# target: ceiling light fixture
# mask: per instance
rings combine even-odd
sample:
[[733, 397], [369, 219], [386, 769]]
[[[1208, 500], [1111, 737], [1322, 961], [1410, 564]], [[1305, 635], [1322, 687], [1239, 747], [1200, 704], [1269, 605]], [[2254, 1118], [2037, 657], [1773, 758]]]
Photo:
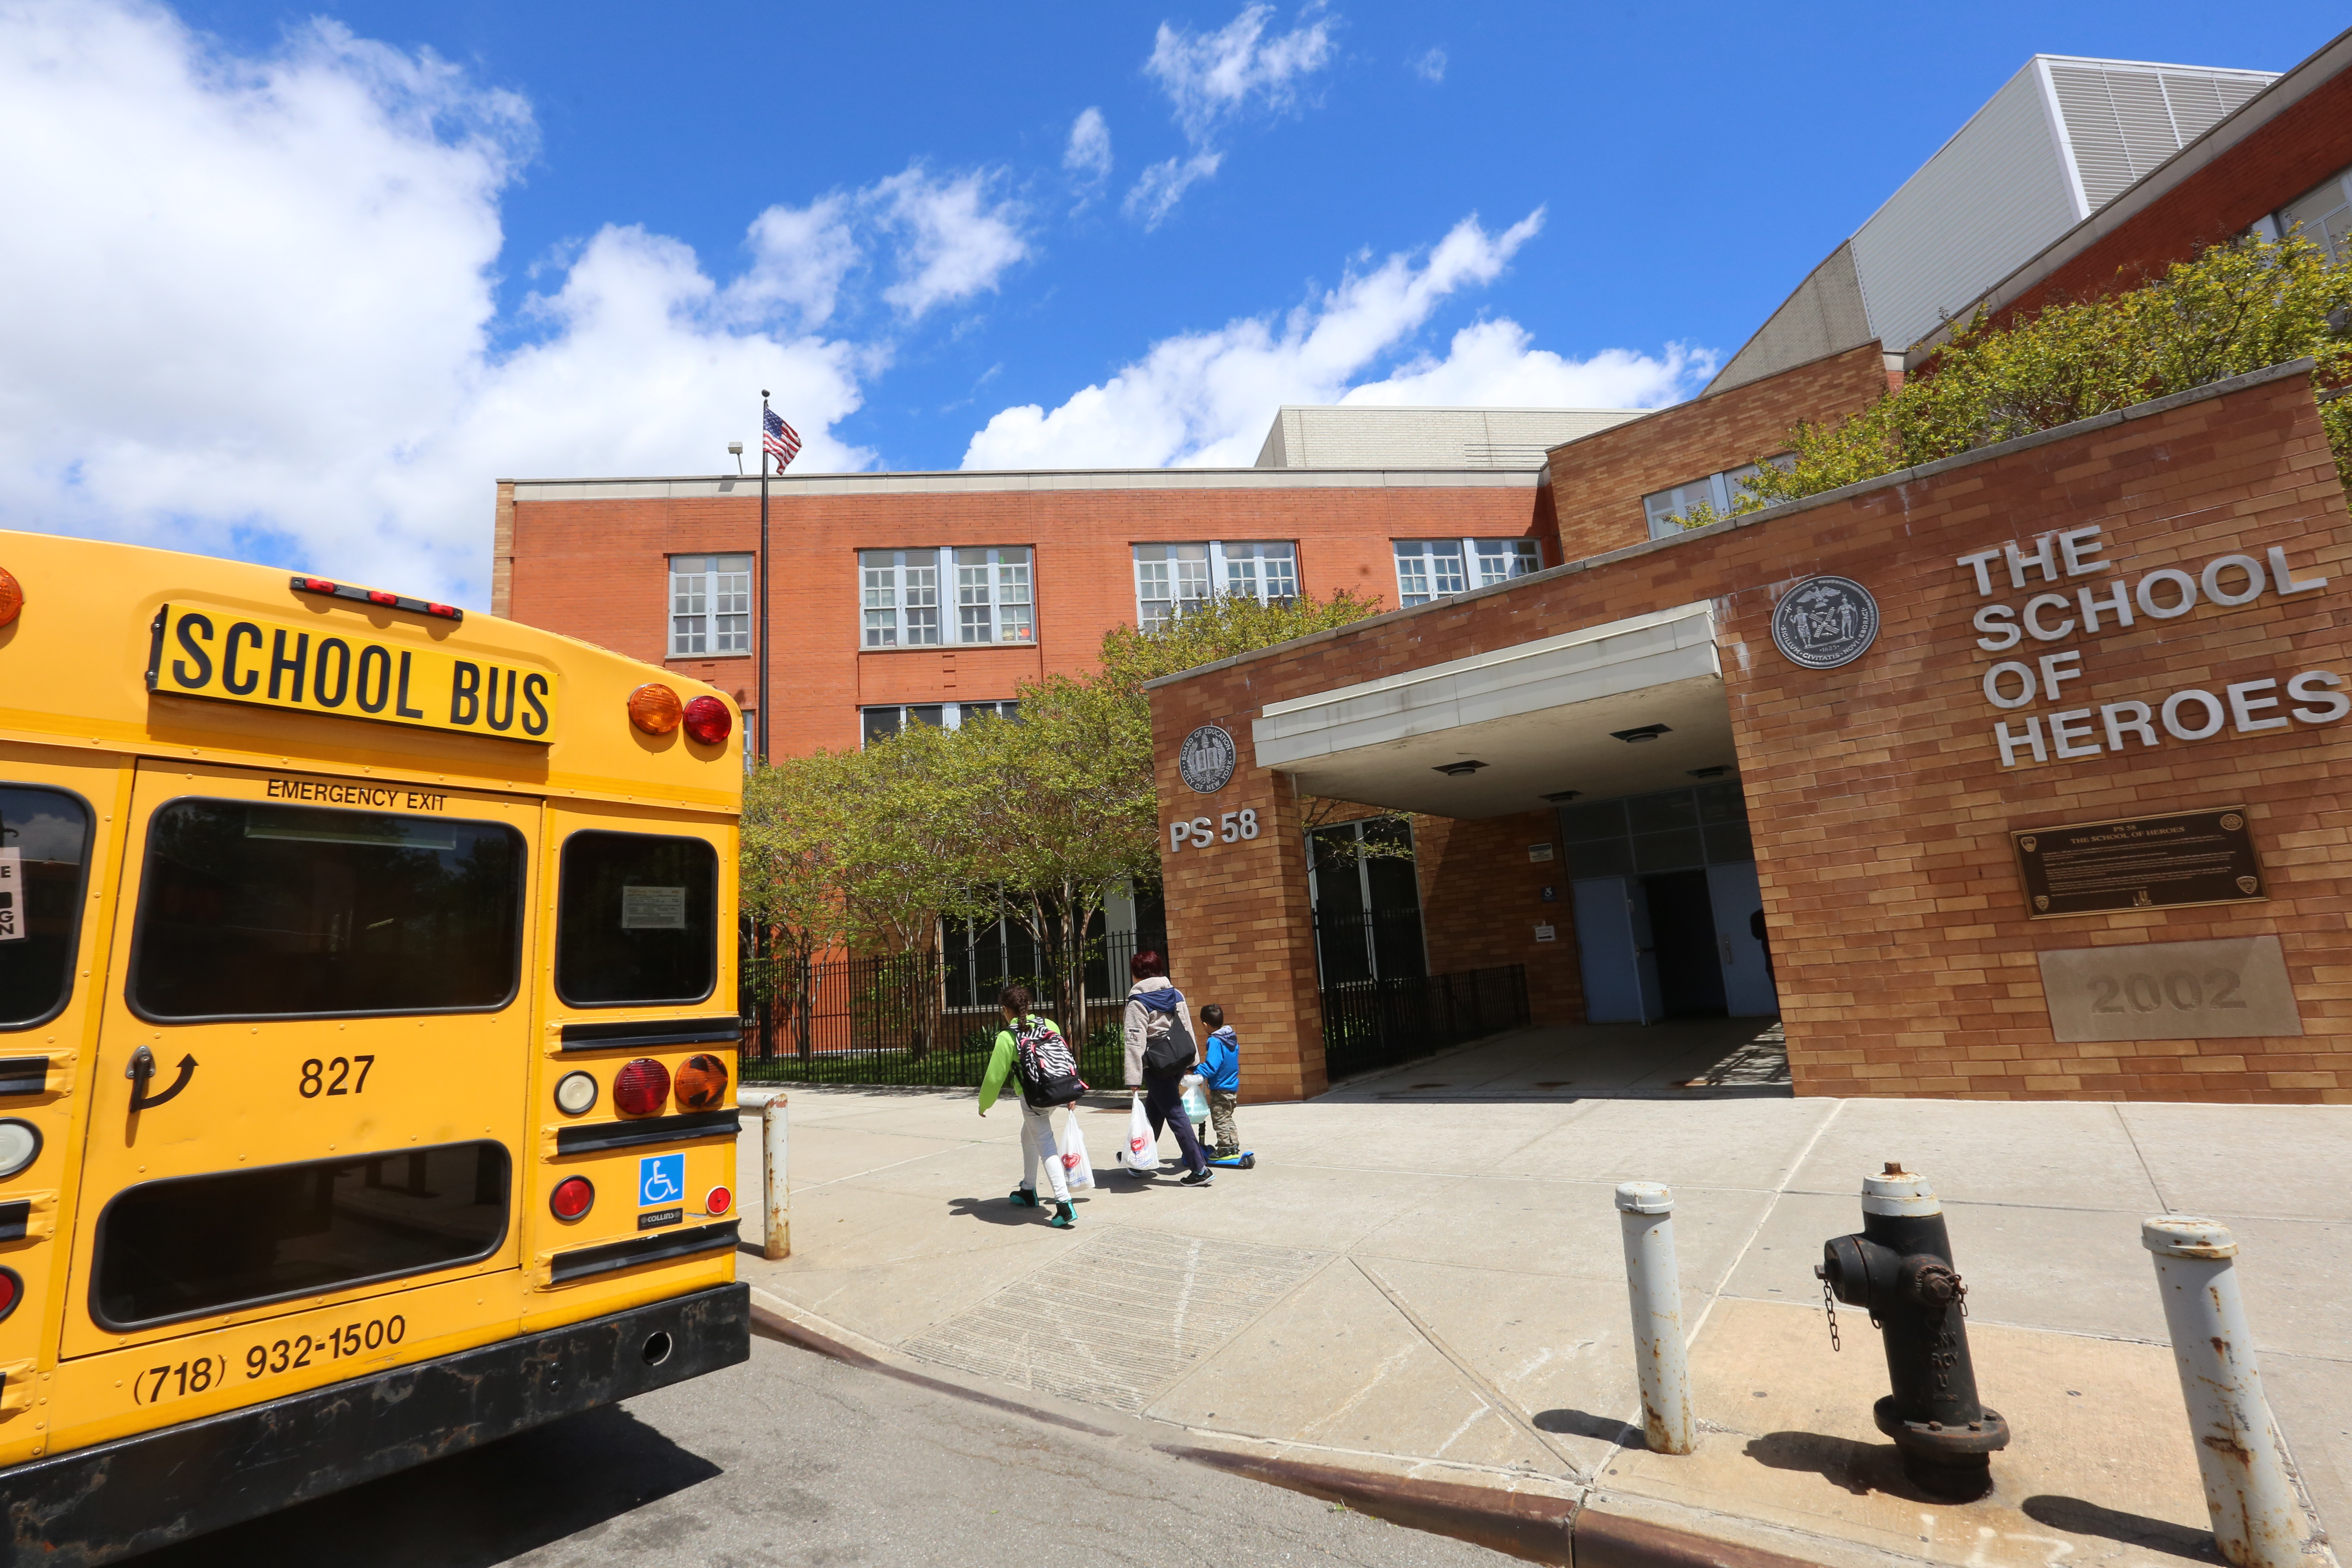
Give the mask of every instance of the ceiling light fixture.
[[1727, 764], [1720, 764], [1686, 771], [1689, 776], [1699, 779], [1709, 779], [1720, 777], [1734, 772], [1733, 766]]
[[1652, 741], [1664, 734], [1670, 732], [1670, 727], [1664, 724], [1654, 724], [1646, 726], [1611, 732], [1612, 737], [1628, 743], [1633, 743]]
[[1544, 801], [1554, 804], [1564, 804], [1580, 796], [1584, 793], [1579, 790], [1570, 789], [1547, 794], [1541, 796]]
[[1451, 777], [1467, 776], [1489, 765], [1481, 761], [1465, 760], [1435, 766], [1433, 770]]

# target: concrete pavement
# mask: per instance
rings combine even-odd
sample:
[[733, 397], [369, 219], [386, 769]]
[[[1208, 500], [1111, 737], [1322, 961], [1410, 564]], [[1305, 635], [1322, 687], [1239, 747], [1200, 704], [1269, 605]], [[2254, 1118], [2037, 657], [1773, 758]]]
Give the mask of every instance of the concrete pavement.
[[[1818, 1562], [2175, 1563], [2210, 1552], [2195, 1464], [2139, 1220], [2168, 1209], [2227, 1219], [2241, 1241], [2240, 1270], [2274, 1409], [2321, 1521], [2352, 1519], [2352, 1108], [1790, 1100], [1770, 1087], [1769, 1048], [1718, 1024], [1695, 1031], [1532, 1030], [1360, 1080], [1314, 1102], [1243, 1107], [1242, 1131], [1261, 1163], [1198, 1192], [1108, 1173], [1066, 1234], [1004, 1203], [1021, 1171], [1013, 1109], [978, 1119], [971, 1091], [792, 1092], [792, 1258], [772, 1266], [745, 1254], [741, 1271], [776, 1310], [876, 1357], [1055, 1409], [1129, 1412], [1192, 1445], [1550, 1497]], [[1911, 1491], [1869, 1415], [1885, 1378], [1875, 1333], [1849, 1310], [1843, 1354], [1832, 1354], [1811, 1267], [1825, 1238], [1857, 1227], [1860, 1177], [1893, 1158], [1927, 1174], [1946, 1200], [1984, 1394], [2016, 1431], [1990, 1499], [1955, 1508]], [[1637, 1177], [1672, 1184], [1702, 1446], [1683, 1459], [1643, 1452], [1612, 1184]], [[1078, 1113], [1092, 1153], [1108, 1167], [1126, 1127], [1123, 1101]], [[756, 1142], [748, 1136], [742, 1192], [756, 1193]], [[1731, 1081], [1684, 1091], [1653, 1087], [1708, 1075]]]

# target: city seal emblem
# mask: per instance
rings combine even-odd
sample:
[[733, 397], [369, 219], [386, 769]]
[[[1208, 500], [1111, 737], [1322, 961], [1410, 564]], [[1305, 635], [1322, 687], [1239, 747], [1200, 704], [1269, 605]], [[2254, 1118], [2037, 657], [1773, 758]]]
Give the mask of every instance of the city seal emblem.
[[1869, 592], [1859, 584], [1844, 577], [1826, 575], [1806, 579], [1783, 596], [1774, 609], [1770, 634], [1777, 648], [1793, 663], [1811, 670], [1839, 668], [1860, 657], [1874, 643], [1879, 626], [1878, 607]]
[[1237, 748], [1231, 734], [1218, 725], [1203, 725], [1188, 733], [1180, 749], [1178, 763], [1180, 774], [1185, 784], [1197, 794], [1213, 794], [1223, 788], [1231, 780], [1237, 763]]

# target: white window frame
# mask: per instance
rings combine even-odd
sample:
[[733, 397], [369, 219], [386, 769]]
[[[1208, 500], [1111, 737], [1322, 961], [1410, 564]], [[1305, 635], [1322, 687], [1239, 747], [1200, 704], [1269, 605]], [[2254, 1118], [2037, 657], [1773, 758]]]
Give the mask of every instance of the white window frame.
[[668, 557], [667, 657], [672, 658], [740, 657], [751, 653], [751, 589], [754, 556], [742, 552], [706, 552]]
[[1396, 539], [1391, 543], [1400, 607], [1409, 607], [1506, 582], [1543, 568], [1540, 544], [1533, 539], [1462, 536], [1450, 538]]
[[[2256, 224], [2254, 230], [2267, 239], [2281, 240], [2294, 225], [2289, 216], [2299, 208], [2315, 208], [2305, 221], [2304, 237], [2321, 246], [2332, 259], [2340, 261], [2352, 253], [2352, 168], [2341, 172]], [[2332, 184], [2336, 199], [2332, 205], [2322, 205]]]
[[953, 572], [958, 646], [1035, 645], [1036, 628], [1033, 551], [1027, 547], [957, 547], [942, 553], [943, 579], [947, 569]]
[[[1731, 516], [1743, 481], [1763, 471], [1761, 464], [1749, 463], [1643, 496], [1643, 504], [1650, 539], [1670, 538], [1684, 531], [1672, 518], [1687, 515], [1691, 509], [1702, 503], [1711, 506], [1719, 516]], [[1793, 465], [1793, 458], [1772, 458], [1775, 465], [1785, 469]]]
[[1132, 546], [1138, 626], [1147, 633], [1203, 604], [1213, 592], [1251, 597], [1263, 604], [1285, 603], [1298, 597], [1297, 546], [1296, 541], [1210, 541], [1139, 542]]
[[1037, 635], [1034, 548], [1025, 546], [949, 546], [915, 549], [859, 551], [859, 647], [866, 651], [965, 646], [1034, 646]]

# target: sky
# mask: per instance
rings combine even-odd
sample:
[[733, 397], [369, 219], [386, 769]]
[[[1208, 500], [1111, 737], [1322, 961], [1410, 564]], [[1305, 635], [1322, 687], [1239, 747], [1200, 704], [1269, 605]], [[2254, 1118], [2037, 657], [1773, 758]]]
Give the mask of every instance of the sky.
[[1795, 285], [2036, 51], [2283, 71], [2342, 26], [2321, 4], [1980, 4], [1959, 28], [1937, 6], [1617, 4], [952, 5], [346, 3], [318, 7], [246, 0], [0, 0], [0, 528], [73, 532], [292, 566], [483, 607], [497, 479], [725, 472], [740, 439], [755, 469], [761, 388], [807, 443], [792, 471], [1248, 464], [1285, 402], [1654, 407], [1692, 395]]

